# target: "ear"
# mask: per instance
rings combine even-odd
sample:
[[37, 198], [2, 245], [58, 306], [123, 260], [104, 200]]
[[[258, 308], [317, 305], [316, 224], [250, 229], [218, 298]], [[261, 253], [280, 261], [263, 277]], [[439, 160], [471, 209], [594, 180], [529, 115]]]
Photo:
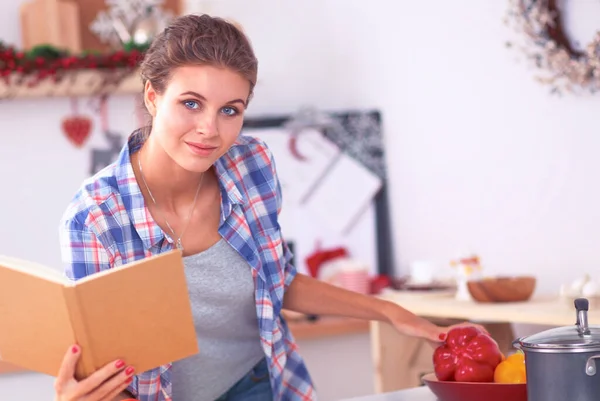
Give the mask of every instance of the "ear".
[[144, 92], [144, 100], [145, 106], [149, 114], [154, 118], [156, 114], [156, 104], [158, 95], [150, 82], [151, 81], [147, 81], [145, 85]]

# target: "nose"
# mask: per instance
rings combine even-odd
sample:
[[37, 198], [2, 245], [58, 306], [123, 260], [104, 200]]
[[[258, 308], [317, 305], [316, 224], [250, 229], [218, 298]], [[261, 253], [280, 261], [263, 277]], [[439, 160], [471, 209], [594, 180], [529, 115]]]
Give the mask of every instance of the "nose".
[[204, 113], [199, 113], [198, 119], [196, 123], [196, 133], [204, 136], [211, 137], [218, 136], [218, 131], [217, 118], [216, 113], [206, 112]]

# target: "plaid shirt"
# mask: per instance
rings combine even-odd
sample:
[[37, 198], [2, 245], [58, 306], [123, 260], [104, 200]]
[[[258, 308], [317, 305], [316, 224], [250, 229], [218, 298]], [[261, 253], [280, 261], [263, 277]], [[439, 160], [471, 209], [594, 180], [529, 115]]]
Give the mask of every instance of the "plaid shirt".
[[[255, 281], [255, 300], [262, 346], [268, 363], [273, 394], [276, 400], [316, 400], [316, 395], [308, 372], [286, 323], [280, 315], [285, 291], [297, 272], [290, 262], [291, 254], [283, 239], [277, 218], [281, 207], [281, 192], [272, 155], [266, 145], [255, 138], [241, 135], [228, 152], [215, 163], [222, 198], [219, 234], [248, 261]], [[134, 131], [115, 162], [84, 182], [65, 212], [60, 225], [61, 252], [68, 277], [73, 280], [172, 249], [172, 239], [166, 235], [152, 218], [146, 207], [131, 165], [130, 154], [138, 150], [144, 142]], [[128, 390], [141, 401], [170, 400], [172, 392], [170, 364], [136, 375]]]

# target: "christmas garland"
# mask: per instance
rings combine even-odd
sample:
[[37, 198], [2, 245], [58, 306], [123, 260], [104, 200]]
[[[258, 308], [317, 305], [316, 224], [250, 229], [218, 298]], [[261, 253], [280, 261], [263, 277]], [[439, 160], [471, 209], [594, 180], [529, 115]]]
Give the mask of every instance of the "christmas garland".
[[37, 46], [26, 52], [19, 50], [0, 41], [0, 77], [7, 86], [12, 85], [34, 87], [44, 80], [50, 80], [57, 83], [73, 72], [87, 70], [95, 70], [103, 72], [103, 85], [117, 84], [137, 67], [143, 56], [148, 46], [139, 46], [131, 42], [126, 44], [122, 50], [114, 51], [109, 53], [87, 52], [78, 55], [74, 55], [49, 45], [43, 45]]
[[[525, 37], [525, 43], [521, 48], [536, 68], [544, 71], [543, 75], [536, 78], [541, 82], [550, 85], [552, 92], [560, 94], [566, 91], [571, 93], [586, 92], [594, 93], [600, 89], [600, 33], [596, 34], [591, 42], [586, 45], [582, 50], [575, 49], [565, 32], [560, 11], [555, 0], [511, 0], [507, 18], [507, 25], [513, 22], [516, 30]], [[514, 44], [509, 42], [509, 47]]]

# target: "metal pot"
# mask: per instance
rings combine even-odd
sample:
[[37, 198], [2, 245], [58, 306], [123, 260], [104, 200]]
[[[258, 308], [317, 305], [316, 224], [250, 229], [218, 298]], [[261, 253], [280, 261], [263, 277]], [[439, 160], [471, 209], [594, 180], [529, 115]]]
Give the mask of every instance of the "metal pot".
[[574, 301], [577, 319], [575, 325], [551, 329], [528, 337], [521, 337], [513, 342], [514, 347], [523, 351], [525, 355], [528, 401], [595, 401], [600, 400], [600, 326], [589, 326], [587, 313], [589, 308], [589, 301], [583, 297]]

